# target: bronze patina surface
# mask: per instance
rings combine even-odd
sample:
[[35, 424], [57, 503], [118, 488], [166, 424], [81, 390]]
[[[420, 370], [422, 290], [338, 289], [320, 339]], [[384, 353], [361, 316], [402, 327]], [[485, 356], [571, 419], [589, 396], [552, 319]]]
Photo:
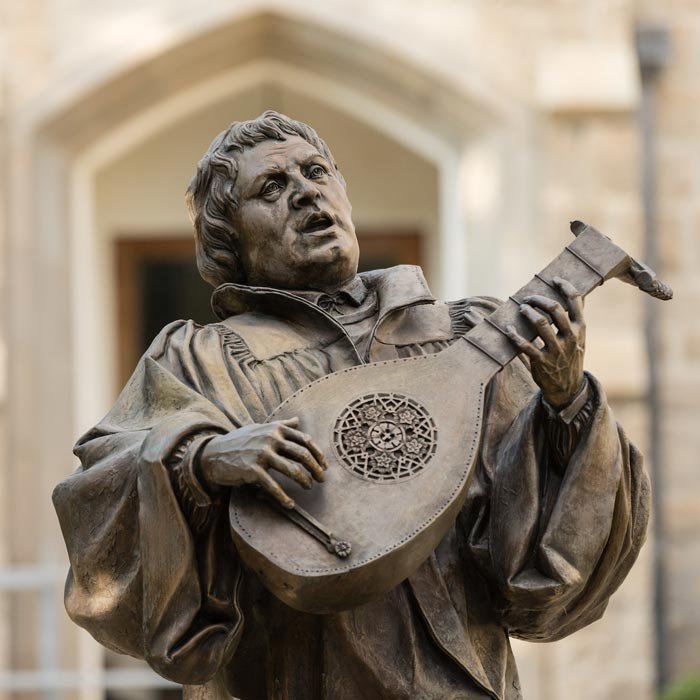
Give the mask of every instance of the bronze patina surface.
[[302, 700], [521, 698], [509, 636], [540, 641], [559, 639], [598, 619], [635, 560], [644, 540], [649, 509], [649, 489], [640, 454], [615, 422], [599, 382], [583, 370], [585, 339], [582, 296], [615, 275], [662, 299], [671, 295], [652, 273], [595, 230], [575, 222], [577, 239], [505, 303], [484, 296], [444, 303], [434, 300], [419, 269], [409, 265], [357, 275], [358, 250], [345, 183], [326, 145], [310, 127], [269, 111], [253, 121], [234, 123], [213, 141], [188, 189], [201, 275], [216, 288], [212, 302], [219, 321], [205, 326], [177, 320], [157, 335], [109, 414], [77, 442], [81, 468], [56, 487], [54, 500], [71, 561], [65, 604], [72, 619], [110, 649], [145, 659], [159, 674], [186, 685], [196, 696]]

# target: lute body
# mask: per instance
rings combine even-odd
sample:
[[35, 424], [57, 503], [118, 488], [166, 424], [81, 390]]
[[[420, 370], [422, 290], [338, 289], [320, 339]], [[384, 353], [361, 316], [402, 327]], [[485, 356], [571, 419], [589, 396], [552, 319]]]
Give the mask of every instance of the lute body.
[[562, 301], [551, 281], [556, 275], [567, 279], [584, 295], [612, 276], [626, 275], [641, 287], [640, 275], [650, 273], [595, 229], [581, 225], [578, 236], [559, 256], [485, 320], [441, 353], [360, 365], [328, 375], [297, 391], [269, 416], [268, 421], [299, 417], [299, 429], [311, 435], [326, 455], [329, 464], [325, 482], [308, 491], [283, 475], [274, 475], [298, 506], [294, 511], [285, 511], [250, 488], [235, 489], [230, 502], [231, 532], [242, 559], [277, 597], [292, 607], [306, 612], [319, 613], [350, 609], [383, 594], [414, 573], [435, 548], [451, 526], [465, 501], [479, 449], [486, 388], [491, 378], [514, 358], [517, 352], [502, 330], [511, 323], [529, 340], [535, 334], [519, 312], [520, 299], [529, 294], [541, 294]]
[[[237, 547], [247, 565], [257, 572], [268, 588], [290, 606], [309, 612], [324, 612], [357, 606], [392, 588], [413, 572], [434, 549], [462, 506], [479, 442], [484, 389], [494, 369], [473, 348], [462, 342], [443, 353], [369, 364], [333, 373], [295, 393], [270, 416], [271, 421], [299, 415], [299, 429], [313, 436], [329, 461], [325, 482], [307, 491], [283, 475], [274, 475], [285, 491], [339, 541], [351, 544], [351, 554], [344, 559], [331, 552], [277, 508], [251, 491], [236, 493], [231, 500], [231, 523]], [[375, 444], [392, 448], [395, 441], [414, 439], [427, 455], [417, 454], [406, 469], [406, 475], [395, 477], [372, 465], [377, 455], [396, 460], [412, 456], [408, 451], [372, 449], [372, 427], [385, 428]], [[343, 462], [343, 443], [364, 440], [355, 452], [361, 458]], [[413, 437], [410, 424], [401, 423], [401, 411], [423, 423], [421, 436]]]

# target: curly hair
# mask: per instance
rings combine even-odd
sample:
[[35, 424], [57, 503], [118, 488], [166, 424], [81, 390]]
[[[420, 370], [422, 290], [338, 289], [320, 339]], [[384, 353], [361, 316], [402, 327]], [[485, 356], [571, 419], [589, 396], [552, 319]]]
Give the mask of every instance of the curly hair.
[[234, 188], [238, 172], [236, 154], [267, 140], [285, 141], [288, 136], [299, 136], [317, 149], [335, 169], [340, 181], [344, 181], [327, 145], [310, 126], [269, 109], [255, 119], [233, 123], [213, 140], [200, 162], [186, 192], [186, 203], [194, 228], [198, 270], [203, 279], [215, 287], [228, 282], [245, 283], [245, 272], [241, 266], [238, 251], [238, 236], [232, 225], [232, 215], [237, 205], [234, 194]]

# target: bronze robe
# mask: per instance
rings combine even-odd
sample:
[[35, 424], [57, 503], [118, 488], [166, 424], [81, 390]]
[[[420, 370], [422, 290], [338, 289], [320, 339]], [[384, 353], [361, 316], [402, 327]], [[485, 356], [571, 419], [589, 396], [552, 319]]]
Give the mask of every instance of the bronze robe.
[[[349, 612], [320, 616], [298, 613], [274, 599], [239, 562], [227, 528], [227, 492], [212, 494], [197, 480], [196, 455], [208, 436], [264, 419], [283, 399], [314, 379], [363, 361], [342, 326], [311, 302], [280, 291], [225, 284], [214, 293], [213, 305], [222, 322], [202, 327], [188, 320], [169, 324], [154, 340], [109, 414], [77, 442], [75, 452], [83, 465], [55, 489], [54, 500], [71, 560], [65, 598], [69, 616], [107, 647], [146, 660], [159, 674], [183, 684], [215, 684], [243, 700], [401, 700], [491, 698], [514, 700], [521, 697], [508, 635], [537, 641], [557, 640], [598, 619], [633, 563], [645, 538], [650, 491], [640, 455], [613, 419], [600, 385], [590, 376], [591, 400], [569, 426], [547, 414], [526, 367], [517, 359], [491, 381], [477, 470], [463, 512], [437, 549], [415, 575], [381, 598]], [[442, 350], [468, 328], [462, 314], [466, 305], [489, 314], [494, 302], [480, 298], [451, 304], [434, 303], [418, 268], [404, 266], [362, 275], [378, 297], [377, 322], [367, 356], [374, 360]]]

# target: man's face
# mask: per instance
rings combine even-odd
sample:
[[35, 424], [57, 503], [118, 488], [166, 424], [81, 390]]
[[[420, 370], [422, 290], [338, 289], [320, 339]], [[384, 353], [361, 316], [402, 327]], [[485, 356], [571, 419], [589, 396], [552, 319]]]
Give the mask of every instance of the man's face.
[[232, 222], [238, 235], [240, 258], [248, 284], [288, 289], [332, 289], [345, 283], [356, 274], [359, 252], [354, 228], [351, 218], [351, 207], [343, 184], [335, 174], [335, 168], [311, 144], [296, 136], [283, 141], [266, 141], [243, 151], [238, 157], [238, 173], [234, 193], [238, 203]]

